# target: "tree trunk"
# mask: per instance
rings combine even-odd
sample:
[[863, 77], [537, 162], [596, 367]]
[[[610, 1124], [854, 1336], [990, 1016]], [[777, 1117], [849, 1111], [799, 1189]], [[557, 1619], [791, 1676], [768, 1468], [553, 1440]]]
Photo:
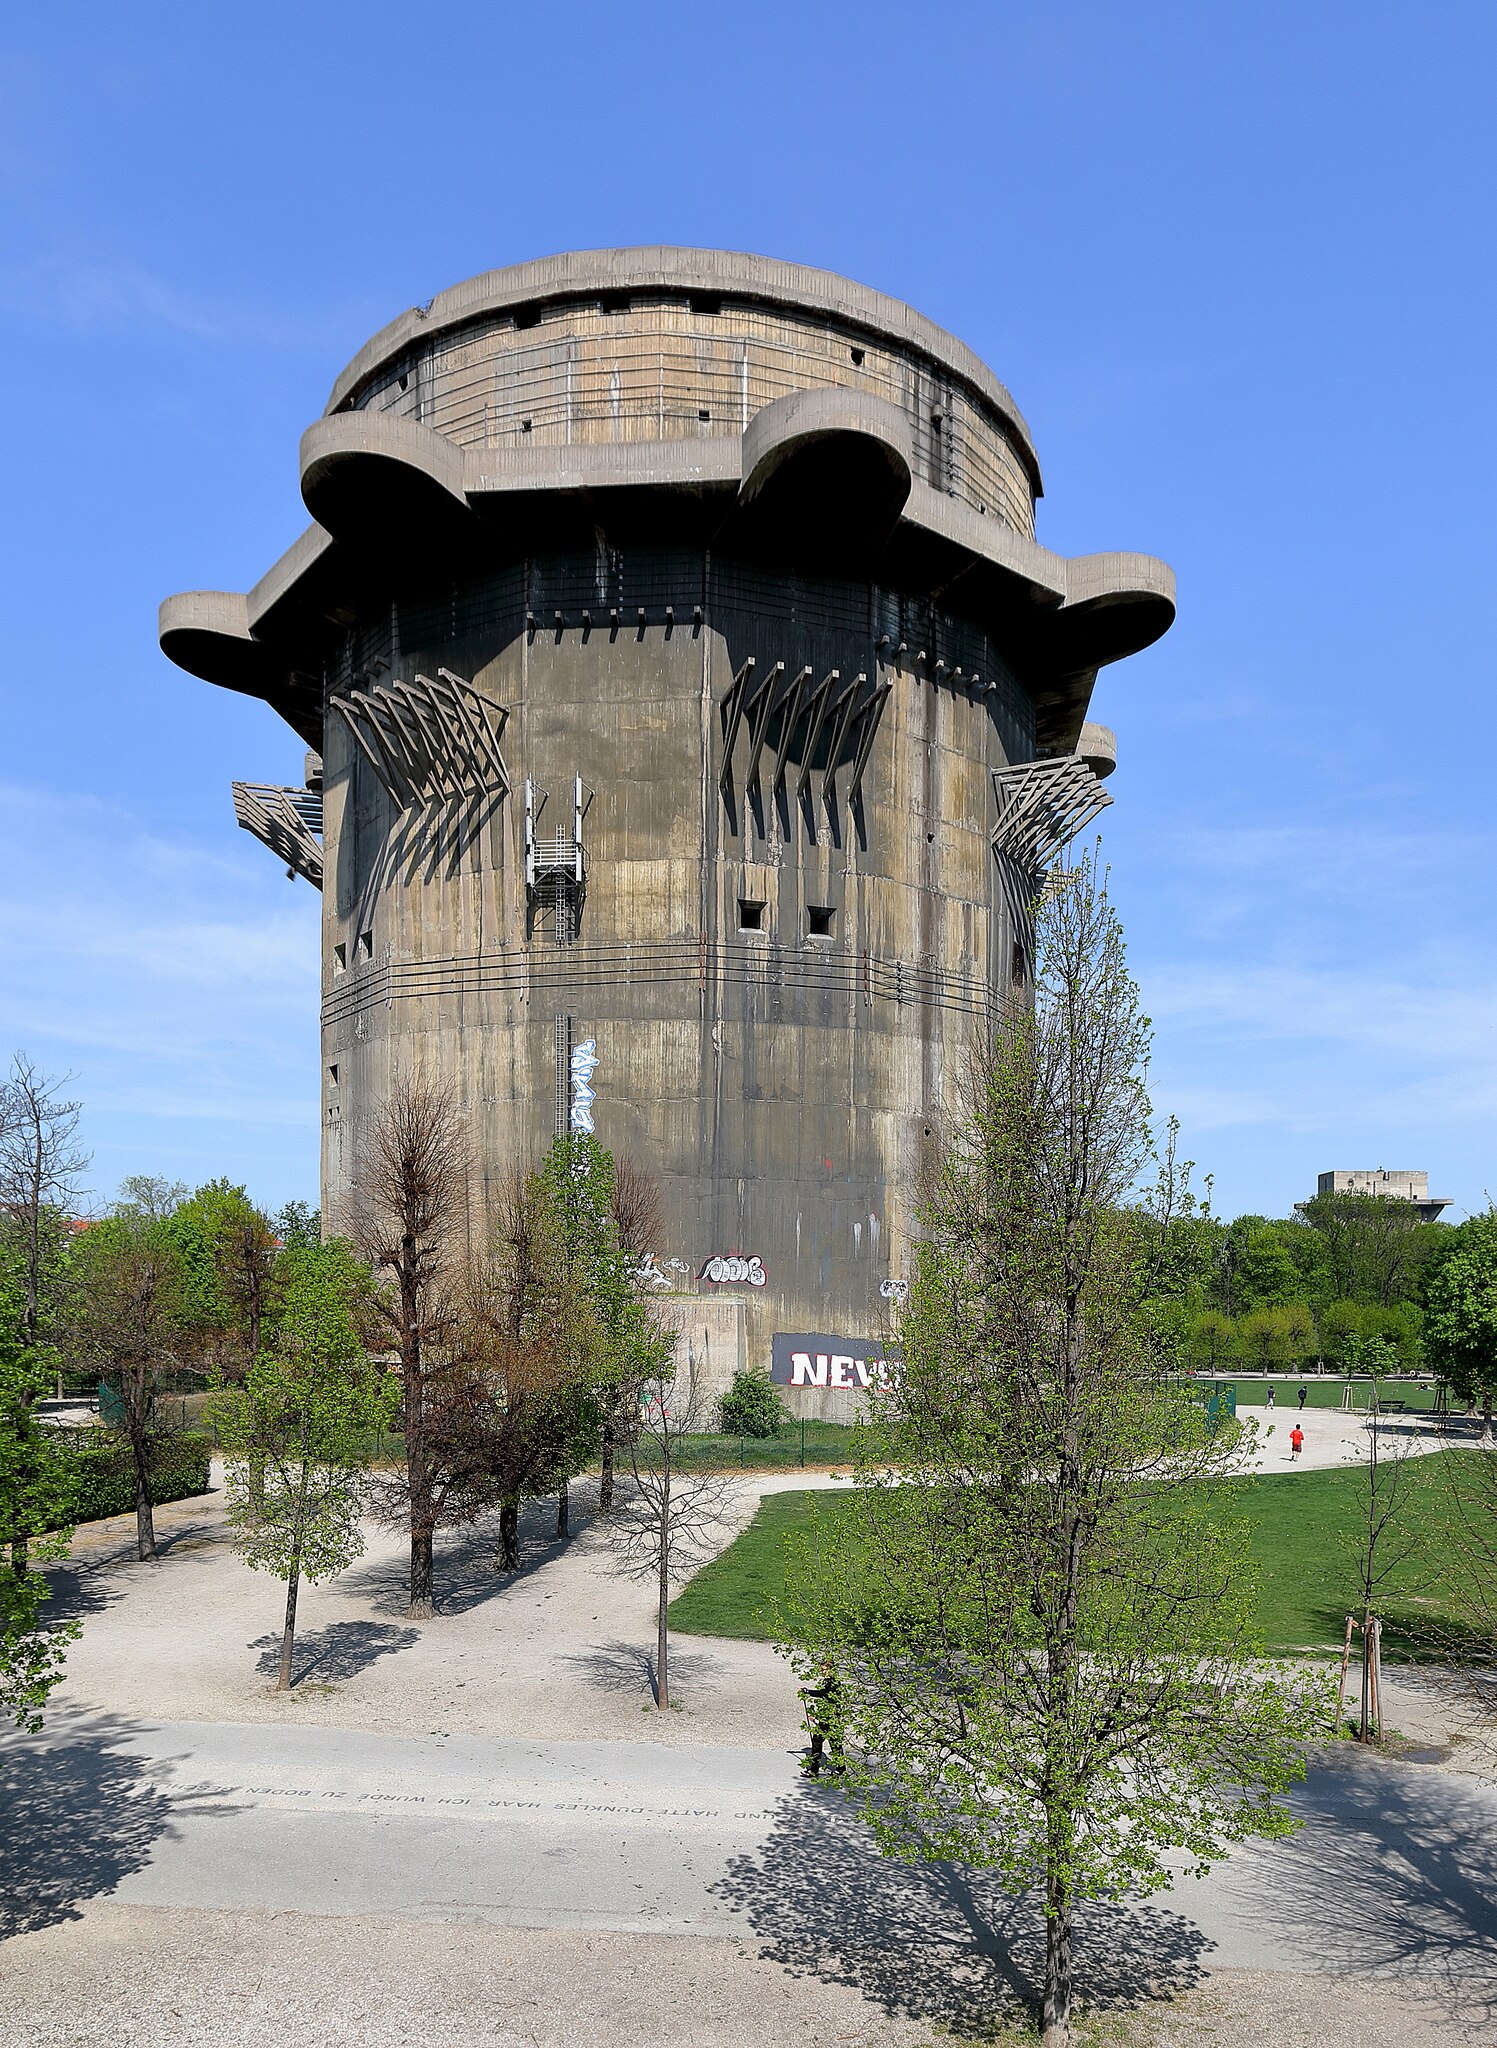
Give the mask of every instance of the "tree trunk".
[[1064, 1877], [1052, 1867], [1046, 1879], [1046, 1948], [1042, 2019], [1041, 2048], [1068, 2048], [1071, 2040], [1072, 1964], [1072, 1910], [1070, 1894]]
[[519, 1531], [519, 1496], [509, 1496], [500, 1503], [500, 1534], [499, 1569], [513, 1572], [519, 1568], [520, 1560]]
[[276, 1689], [287, 1692], [292, 1686], [292, 1667], [299, 1579], [300, 1551], [294, 1549], [287, 1584], [287, 1594]]
[[149, 1440], [140, 1428], [131, 1427], [131, 1449], [134, 1468], [138, 1561], [154, 1560], [158, 1556], [154, 1528], [150, 1481]]
[[429, 1619], [434, 1617], [433, 1590], [433, 1534], [430, 1527], [419, 1529], [413, 1525], [411, 1533], [410, 1568], [410, 1596], [407, 1612], [408, 1618]]
[[1482, 1408], [1483, 1423], [1480, 1443], [1484, 1446], [1490, 1446], [1493, 1441], [1492, 1419], [1493, 1413], [1493, 1400], [1491, 1392], [1487, 1389], [1484, 1393]]
[[657, 1709], [663, 1711], [669, 1708], [668, 1629], [669, 1566], [669, 1531], [667, 1494], [660, 1533], [657, 1622], [656, 1677], [656, 1693]]
[[434, 1515], [424, 1429], [424, 1390], [419, 1355], [407, 1360], [403, 1374], [408, 1495], [410, 1522], [410, 1598], [407, 1612], [408, 1618], [429, 1619], [434, 1617], [433, 1573]]
[[564, 1478], [559, 1485], [558, 1496], [556, 1534], [559, 1540], [569, 1537], [569, 1482]]
[[1364, 1611], [1362, 1630], [1362, 1661], [1359, 1736], [1361, 1744], [1369, 1744], [1372, 1740], [1372, 1648], [1373, 1644], [1371, 1616]]
[[616, 1435], [614, 1423], [611, 1416], [606, 1416], [602, 1425], [600, 1482], [598, 1504], [600, 1514], [612, 1511], [614, 1495], [614, 1474]]

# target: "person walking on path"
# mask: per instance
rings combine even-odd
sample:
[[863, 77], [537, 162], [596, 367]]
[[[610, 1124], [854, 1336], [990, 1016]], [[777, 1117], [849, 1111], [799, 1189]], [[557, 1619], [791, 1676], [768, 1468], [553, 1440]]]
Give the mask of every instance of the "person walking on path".
[[1306, 1404], [1308, 1391], [1306, 1385], [1300, 1385], [1298, 1392], [1298, 1405], [1301, 1412]]
[[829, 1662], [821, 1666], [821, 1685], [801, 1687], [801, 1698], [805, 1705], [807, 1723], [811, 1737], [809, 1753], [802, 1765], [802, 1776], [819, 1778], [824, 1761], [835, 1774], [843, 1770], [838, 1743], [838, 1712], [840, 1700], [840, 1685], [834, 1666]]
[[1269, 1410], [1275, 1409], [1275, 1387], [1273, 1383], [1270, 1383], [1267, 1388], [1266, 1405]]
[[1297, 1459], [1301, 1452], [1304, 1441], [1304, 1432], [1297, 1423], [1290, 1433], [1291, 1453], [1291, 1459]]

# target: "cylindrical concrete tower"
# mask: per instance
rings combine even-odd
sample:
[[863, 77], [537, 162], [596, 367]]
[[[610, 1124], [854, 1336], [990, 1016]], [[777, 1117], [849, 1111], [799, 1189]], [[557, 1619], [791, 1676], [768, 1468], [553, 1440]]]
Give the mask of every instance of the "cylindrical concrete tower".
[[720, 1381], [740, 1363], [772, 1364], [798, 1404], [837, 1413], [859, 1382], [903, 1279], [910, 1188], [977, 1035], [1025, 988], [1028, 901], [1047, 858], [1103, 802], [1111, 735], [1083, 723], [1096, 668], [1157, 639], [1173, 618], [1173, 577], [1146, 556], [1056, 557], [1033, 538], [1038, 460], [1010, 394], [964, 346], [905, 306], [825, 273], [722, 252], [648, 249], [572, 255], [481, 276], [398, 318], [355, 357], [301, 444], [302, 493], [315, 522], [247, 595], [192, 592], [162, 606], [162, 647], [194, 675], [265, 698], [314, 749], [305, 790], [236, 785], [239, 820], [323, 891], [323, 1196], [331, 1214], [347, 1189], [358, 1126], [397, 1069], [426, 1068], [457, 1088], [486, 1178], [533, 1160], [570, 1123], [660, 1177], [668, 1222], [653, 1263], [696, 1357]]

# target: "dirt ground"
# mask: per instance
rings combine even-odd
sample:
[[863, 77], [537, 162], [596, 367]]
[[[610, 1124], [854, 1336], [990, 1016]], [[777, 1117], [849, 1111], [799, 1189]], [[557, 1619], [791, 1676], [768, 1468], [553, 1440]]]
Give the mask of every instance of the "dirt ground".
[[[0, 2048], [279, 2048], [288, 2041], [338, 2048], [589, 2048], [605, 2039], [614, 2048], [922, 2048], [973, 2038], [1012, 2045], [1032, 2038], [1015, 2019], [972, 2017], [970, 2031], [933, 2030], [928, 2018], [879, 2010], [852, 1984], [787, 1969], [742, 1944], [674, 1936], [492, 1928], [402, 1920], [157, 1910], [95, 1903], [76, 1920], [23, 1937], [0, 1950]], [[1078, 2048], [1451, 2048], [1491, 2038], [1415, 2003], [1313, 1976], [1224, 1969], [1198, 1991], [1129, 2012], [1081, 2016]], [[931, 1968], [950, 1970], [950, 1958], [932, 1957]], [[16, 2005], [3, 1996], [10, 1968]]]
[[[159, 1562], [135, 1560], [133, 1517], [80, 1528], [69, 1561], [53, 1571], [62, 1609], [86, 1618], [56, 1703], [166, 1720], [293, 1721], [383, 1730], [794, 1748], [802, 1738], [797, 1690], [789, 1667], [767, 1644], [691, 1636], [676, 1639], [672, 1657], [672, 1710], [662, 1715], [653, 1704], [654, 1612], [652, 1590], [626, 1578], [594, 1519], [593, 1489], [581, 1481], [572, 1490], [571, 1540], [558, 1543], [552, 1503], [526, 1505], [521, 1572], [511, 1577], [495, 1569], [493, 1530], [447, 1531], [438, 1540], [436, 1619], [417, 1623], [406, 1619], [406, 1552], [399, 1537], [370, 1525], [365, 1556], [335, 1581], [301, 1588], [294, 1689], [277, 1695], [273, 1683], [284, 1596], [280, 1581], [245, 1568], [229, 1545], [219, 1493], [158, 1509]], [[1497, 1751], [1480, 1732], [1475, 1707], [1445, 1674], [1391, 1667], [1384, 1676], [1390, 1725], [1419, 1748], [1449, 1750], [1451, 1768], [1497, 1772]], [[735, 1480], [722, 1545], [747, 1523], [766, 1492], [849, 1484], [834, 1475], [794, 1472]], [[1363, 1426], [1358, 1418], [1327, 1414], [1309, 1447], [1324, 1466], [1355, 1458]], [[1278, 1457], [1277, 1437], [1259, 1439], [1261, 1468], [1272, 1470]]]
[[[159, 1562], [135, 1560], [132, 1517], [80, 1529], [70, 1561], [55, 1572], [62, 1607], [86, 1618], [56, 1703], [168, 1720], [295, 1721], [395, 1731], [790, 1747], [801, 1741], [796, 1686], [788, 1666], [767, 1645], [682, 1637], [672, 1658], [672, 1712], [660, 1713], [653, 1703], [654, 1610], [651, 1589], [625, 1578], [593, 1518], [594, 1495], [583, 1483], [572, 1488], [571, 1541], [556, 1541], [554, 1504], [526, 1507], [521, 1572], [509, 1576], [495, 1569], [493, 1529], [447, 1532], [438, 1540], [436, 1620], [407, 1621], [407, 1552], [398, 1536], [370, 1527], [365, 1557], [329, 1584], [302, 1586], [294, 1686], [288, 1695], [272, 1691], [284, 1597], [281, 1582], [243, 1566], [229, 1543], [218, 1494], [158, 1509]], [[749, 1477], [736, 1486], [724, 1543], [750, 1519], [763, 1492], [842, 1481], [800, 1473]]]

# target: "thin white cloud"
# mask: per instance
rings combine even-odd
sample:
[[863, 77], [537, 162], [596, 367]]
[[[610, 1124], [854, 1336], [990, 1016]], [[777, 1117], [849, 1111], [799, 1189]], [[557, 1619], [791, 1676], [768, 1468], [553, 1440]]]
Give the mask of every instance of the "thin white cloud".
[[72, 1071], [85, 1106], [86, 1130], [108, 1158], [98, 1184], [107, 1190], [133, 1162], [155, 1165], [164, 1152], [184, 1160], [184, 1178], [216, 1171], [243, 1178], [245, 1158], [261, 1161], [283, 1189], [304, 1183], [317, 1132], [318, 898], [304, 883], [288, 884], [270, 854], [228, 827], [222, 846], [169, 839], [128, 811], [82, 797], [0, 786], [0, 959], [0, 1050], [22, 1046], [51, 1071]]

